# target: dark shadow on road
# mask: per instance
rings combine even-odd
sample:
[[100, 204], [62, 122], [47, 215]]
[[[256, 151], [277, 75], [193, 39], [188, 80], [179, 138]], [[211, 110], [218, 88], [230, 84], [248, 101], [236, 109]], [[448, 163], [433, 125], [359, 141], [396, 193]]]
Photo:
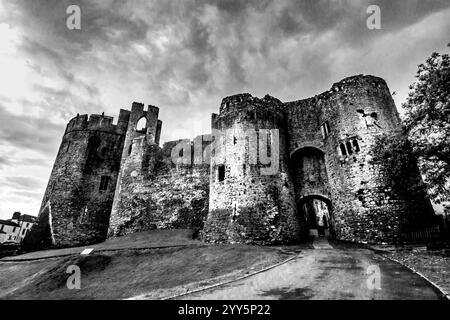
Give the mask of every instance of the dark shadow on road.
[[286, 287], [282, 287], [284, 288], [278, 288], [269, 290], [262, 293], [261, 294], [262, 296], [266, 296], [275, 297], [279, 300], [307, 300], [311, 299], [314, 295], [313, 290], [312, 290], [308, 288], [296, 288], [294, 289]]

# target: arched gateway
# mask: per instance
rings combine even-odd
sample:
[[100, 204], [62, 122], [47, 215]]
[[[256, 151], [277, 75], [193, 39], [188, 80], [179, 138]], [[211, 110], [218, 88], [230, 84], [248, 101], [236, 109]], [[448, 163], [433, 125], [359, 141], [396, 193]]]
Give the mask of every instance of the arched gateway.
[[332, 205], [329, 194], [328, 176], [325, 164], [325, 154], [321, 149], [312, 146], [308, 146], [297, 149], [291, 154], [291, 161], [295, 177], [295, 193], [297, 206], [297, 210], [301, 220], [306, 221], [304, 222], [309, 236], [328, 236], [334, 234], [332, 227], [334, 220], [332, 214]]

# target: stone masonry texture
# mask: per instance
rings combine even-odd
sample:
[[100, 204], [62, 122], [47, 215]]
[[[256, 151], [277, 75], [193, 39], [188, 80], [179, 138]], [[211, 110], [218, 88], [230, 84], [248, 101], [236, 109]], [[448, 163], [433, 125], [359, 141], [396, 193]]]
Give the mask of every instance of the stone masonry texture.
[[[266, 245], [298, 242], [308, 236], [307, 219], [302, 207], [308, 200], [317, 199], [327, 203], [330, 215], [330, 235], [338, 239], [367, 243], [395, 242], [406, 227], [413, 228], [410, 221], [432, 221], [433, 212], [429, 200], [413, 195], [398, 194], [389, 184], [389, 173], [379, 164], [372, 164], [370, 152], [377, 136], [392, 133], [400, 128], [400, 119], [387, 85], [382, 78], [359, 75], [350, 77], [332, 85], [331, 89], [312, 98], [284, 103], [268, 95], [261, 99], [245, 93], [223, 98], [218, 114], [213, 114], [211, 120], [212, 133], [196, 137], [193, 141], [186, 139], [167, 142], [160, 148], [159, 143], [162, 127], [157, 107], [133, 103], [131, 111], [121, 110], [117, 124], [112, 124], [113, 118], [102, 115], [78, 115], [68, 123], [44, 196], [41, 209], [49, 224], [53, 246], [62, 247], [92, 244], [106, 239], [136, 232], [155, 229], [193, 228], [204, 241], [218, 243], [241, 243]], [[143, 129], [136, 128], [142, 118], [146, 121]]]

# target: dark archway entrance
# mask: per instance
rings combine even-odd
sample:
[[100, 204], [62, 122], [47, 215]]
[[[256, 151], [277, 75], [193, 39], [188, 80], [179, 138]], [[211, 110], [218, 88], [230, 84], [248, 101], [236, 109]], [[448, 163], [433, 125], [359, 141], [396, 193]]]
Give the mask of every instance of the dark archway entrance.
[[334, 221], [329, 189], [328, 178], [325, 162], [325, 155], [323, 151], [315, 147], [306, 147], [296, 150], [291, 157], [291, 161], [295, 177], [295, 191], [297, 206], [297, 210], [300, 216], [300, 220], [305, 226], [303, 229], [308, 236], [329, 236], [334, 234], [333, 229], [333, 221]]
[[306, 229], [308, 236], [321, 237], [331, 237], [334, 235], [333, 228], [332, 206], [330, 200], [326, 198], [319, 195], [311, 195], [303, 198], [299, 201], [298, 206], [298, 212], [305, 220]]

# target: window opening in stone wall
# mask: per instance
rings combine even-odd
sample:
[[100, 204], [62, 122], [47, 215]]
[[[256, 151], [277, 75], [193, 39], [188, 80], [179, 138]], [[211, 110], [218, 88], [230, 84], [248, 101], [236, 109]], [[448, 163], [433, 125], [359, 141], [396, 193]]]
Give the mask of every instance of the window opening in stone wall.
[[243, 164], [243, 174], [245, 177], [246, 173], [246, 164]]
[[356, 153], [360, 151], [360, 148], [357, 140], [353, 140], [353, 144], [354, 152]]
[[329, 123], [327, 120], [325, 123], [325, 127], [327, 135], [328, 136], [330, 132], [330, 128]]
[[71, 145], [71, 141], [69, 141], [66, 148], [66, 152], [68, 152]]
[[361, 149], [360, 148], [359, 143], [357, 139], [353, 139], [346, 142], [340, 144], [340, 149], [342, 156], [352, 155], [352, 154], [360, 152]]
[[144, 117], [142, 117], [138, 122], [136, 127], [136, 131], [142, 133], [146, 133], [147, 123], [147, 119]]
[[81, 213], [79, 217], [79, 223], [83, 223], [87, 222], [87, 217], [88, 209], [86, 206], [83, 211]]
[[131, 155], [132, 151], [133, 144], [131, 143], [128, 150], [128, 155]]
[[225, 165], [219, 165], [218, 168], [218, 180], [220, 181], [224, 181], [225, 175]]
[[100, 191], [104, 191], [107, 190], [108, 186], [108, 185], [110, 178], [109, 176], [102, 176], [101, 179], [100, 183], [100, 187], [99, 189]]
[[322, 135], [325, 140], [329, 135], [330, 131], [330, 129], [329, 123], [327, 120], [326, 122], [322, 124], [321, 129]]
[[350, 141], [347, 141], [346, 143], [347, 151], [349, 155], [353, 154], [352, 146], [351, 145]]
[[345, 146], [342, 142], [340, 145], [340, 149], [342, 156], [346, 156], [347, 154]]
[[267, 157], [271, 158], [272, 154], [271, 153], [272, 149], [271, 140], [271, 133], [270, 130], [267, 134]]

